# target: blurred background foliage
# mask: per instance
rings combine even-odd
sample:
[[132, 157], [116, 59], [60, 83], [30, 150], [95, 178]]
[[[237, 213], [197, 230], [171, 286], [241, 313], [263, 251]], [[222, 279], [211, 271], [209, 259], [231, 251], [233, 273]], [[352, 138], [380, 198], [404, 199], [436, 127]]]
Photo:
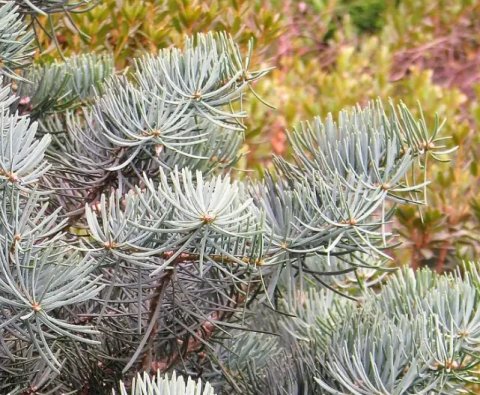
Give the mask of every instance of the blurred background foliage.
[[261, 173], [271, 164], [271, 154], [289, 155], [285, 130], [302, 120], [332, 112], [377, 97], [402, 100], [411, 107], [420, 102], [428, 122], [433, 123], [435, 113], [446, 120], [443, 132], [445, 136], [454, 136], [447, 144], [460, 146], [452, 162], [431, 166], [429, 173], [432, 183], [429, 194], [429, 206], [421, 209], [403, 208], [398, 211], [394, 225], [403, 237], [402, 247], [395, 252], [398, 263], [418, 267], [427, 265], [441, 271], [450, 270], [462, 259], [478, 259], [480, 251], [480, 171], [478, 161], [480, 154], [479, 128], [480, 118], [480, 2], [473, 0], [318, 0], [300, 1], [278, 0], [100, 0], [98, 5], [86, 13], [55, 16], [48, 20], [41, 17], [37, 22], [37, 37], [43, 50], [38, 56], [40, 63], [87, 51], [113, 53], [118, 69], [128, 67], [134, 57], [174, 44], [179, 44], [185, 35], [213, 30], [230, 32], [239, 43], [245, 45], [252, 36], [255, 40], [255, 57], [252, 64], [276, 66], [274, 70], [254, 88], [257, 94], [273, 106], [273, 110], [255, 99], [247, 102], [249, 117], [244, 159], [239, 165], [240, 169]]

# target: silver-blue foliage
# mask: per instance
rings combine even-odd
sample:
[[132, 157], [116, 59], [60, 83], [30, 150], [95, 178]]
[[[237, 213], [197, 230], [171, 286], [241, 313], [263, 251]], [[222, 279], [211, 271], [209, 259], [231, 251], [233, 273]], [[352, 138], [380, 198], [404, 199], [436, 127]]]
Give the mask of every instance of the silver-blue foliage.
[[[31, 36], [18, 11], [35, 14], [70, 10], [85, 3], [60, 0], [31, 0], [19, 7], [10, 1], [0, 8], [0, 53], [4, 78], [0, 97], [0, 393], [111, 393], [113, 387], [122, 394], [207, 394], [233, 392], [245, 394], [451, 394], [460, 391], [466, 382], [475, 381], [473, 374], [480, 357], [479, 273], [476, 264], [465, 265], [463, 275], [438, 276], [426, 270], [416, 274], [406, 269], [391, 275], [389, 250], [397, 244], [390, 222], [397, 204], [425, 204], [427, 160], [442, 160], [453, 150], [444, 146], [440, 122], [427, 126], [422, 116], [417, 120], [403, 104], [383, 106], [381, 100], [341, 112], [336, 121], [333, 116], [303, 123], [288, 133], [294, 161], [277, 158], [263, 181], [239, 177], [231, 167], [240, 159], [245, 130], [244, 101], [253, 84], [270, 70], [251, 67], [251, 42], [245, 55], [231, 37], [224, 33], [199, 34], [186, 39], [184, 49], [170, 48], [136, 60], [132, 71], [117, 75], [109, 57], [87, 55], [48, 65], [23, 68], [31, 59]], [[173, 371], [202, 378], [209, 385], [180, 377], [163, 378], [162, 373]], [[129, 381], [138, 370], [148, 373]]]

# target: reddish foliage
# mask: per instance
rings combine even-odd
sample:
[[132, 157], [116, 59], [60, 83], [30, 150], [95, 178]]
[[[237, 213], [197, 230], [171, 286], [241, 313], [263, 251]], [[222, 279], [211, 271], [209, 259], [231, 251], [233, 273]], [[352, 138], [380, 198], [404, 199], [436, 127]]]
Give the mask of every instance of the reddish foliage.
[[431, 69], [433, 73], [433, 82], [443, 86], [458, 88], [470, 98], [474, 96], [473, 85], [480, 80], [480, 6], [475, 6], [457, 19], [456, 23], [452, 26], [446, 27], [440, 25], [436, 28], [439, 30], [437, 39], [417, 47], [400, 51], [395, 56], [391, 79], [395, 81], [405, 77], [413, 66], [423, 69]]

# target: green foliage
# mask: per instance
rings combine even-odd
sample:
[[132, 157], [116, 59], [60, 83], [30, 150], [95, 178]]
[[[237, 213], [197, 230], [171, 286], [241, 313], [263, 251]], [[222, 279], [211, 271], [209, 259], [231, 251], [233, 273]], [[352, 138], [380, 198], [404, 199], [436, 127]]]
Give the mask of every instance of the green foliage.
[[[52, 22], [57, 28], [57, 41], [62, 51], [67, 55], [93, 51], [102, 52], [107, 51], [114, 55], [116, 65], [122, 68], [131, 62], [133, 58], [149, 53], [156, 53], [159, 49], [174, 44], [179, 45], [185, 36], [208, 31], [228, 31], [241, 45], [246, 45], [253, 36], [260, 47], [266, 49], [281, 33], [280, 12], [262, 7], [264, 2], [254, 2], [242, 0], [216, 0], [208, 3], [198, 0], [189, 1], [177, 0], [161, 1], [107, 0], [101, 2], [89, 12], [71, 14], [69, 18], [52, 17]], [[45, 33], [38, 31], [41, 46], [47, 49], [43, 56], [56, 55], [56, 47]], [[46, 24], [45, 18], [38, 18], [42, 24]], [[78, 35], [78, 29], [82, 34]]]
[[356, 1], [348, 2], [347, 5], [349, 13], [355, 26], [362, 31], [373, 32], [380, 30], [384, 26], [383, 15], [386, 8], [386, 2], [383, 0], [358, 0]]

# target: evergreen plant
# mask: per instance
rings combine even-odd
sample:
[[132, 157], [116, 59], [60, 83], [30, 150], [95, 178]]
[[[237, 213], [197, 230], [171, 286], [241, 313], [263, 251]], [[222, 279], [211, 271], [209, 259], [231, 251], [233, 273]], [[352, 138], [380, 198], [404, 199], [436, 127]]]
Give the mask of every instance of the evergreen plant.
[[476, 381], [475, 368], [480, 359], [480, 274], [476, 263], [465, 263], [457, 273], [440, 276], [430, 271], [394, 270], [389, 263], [389, 252], [398, 242], [391, 230], [390, 220], [397, 204], [426, 205], [426, 173], [428, 160], [444, 160], [449, 151], [440, 135], [441, 122], [428, 126], [422, 117], [416, 120], [403, 104], [375, 102], [343, 111], [337, 116], [303, 123], [289, 131], [292, 160], [274, 157], [274, 168], [260, 180], [239, 175], [234, 166], [241, 157], [246, 115], [242, 105], [248, 92], [255, 95], [253, 84], [269, 72], [250, 65], [252, 45], [244, 52], [226, 33], [198, 34], [185, 40], [184, 48], [168, 48], [135, 60], [131, 70], [115, 71], [110, 56], [84, 55], [51, 64], [33, 65], [32, 25], [38, 13], [68, 12], [86, 3], [57, 0], [0, 2], [0, 48], [2, 80], [0, 102], [0, 394], [224, 394], [464, 394], [467, 383]]

